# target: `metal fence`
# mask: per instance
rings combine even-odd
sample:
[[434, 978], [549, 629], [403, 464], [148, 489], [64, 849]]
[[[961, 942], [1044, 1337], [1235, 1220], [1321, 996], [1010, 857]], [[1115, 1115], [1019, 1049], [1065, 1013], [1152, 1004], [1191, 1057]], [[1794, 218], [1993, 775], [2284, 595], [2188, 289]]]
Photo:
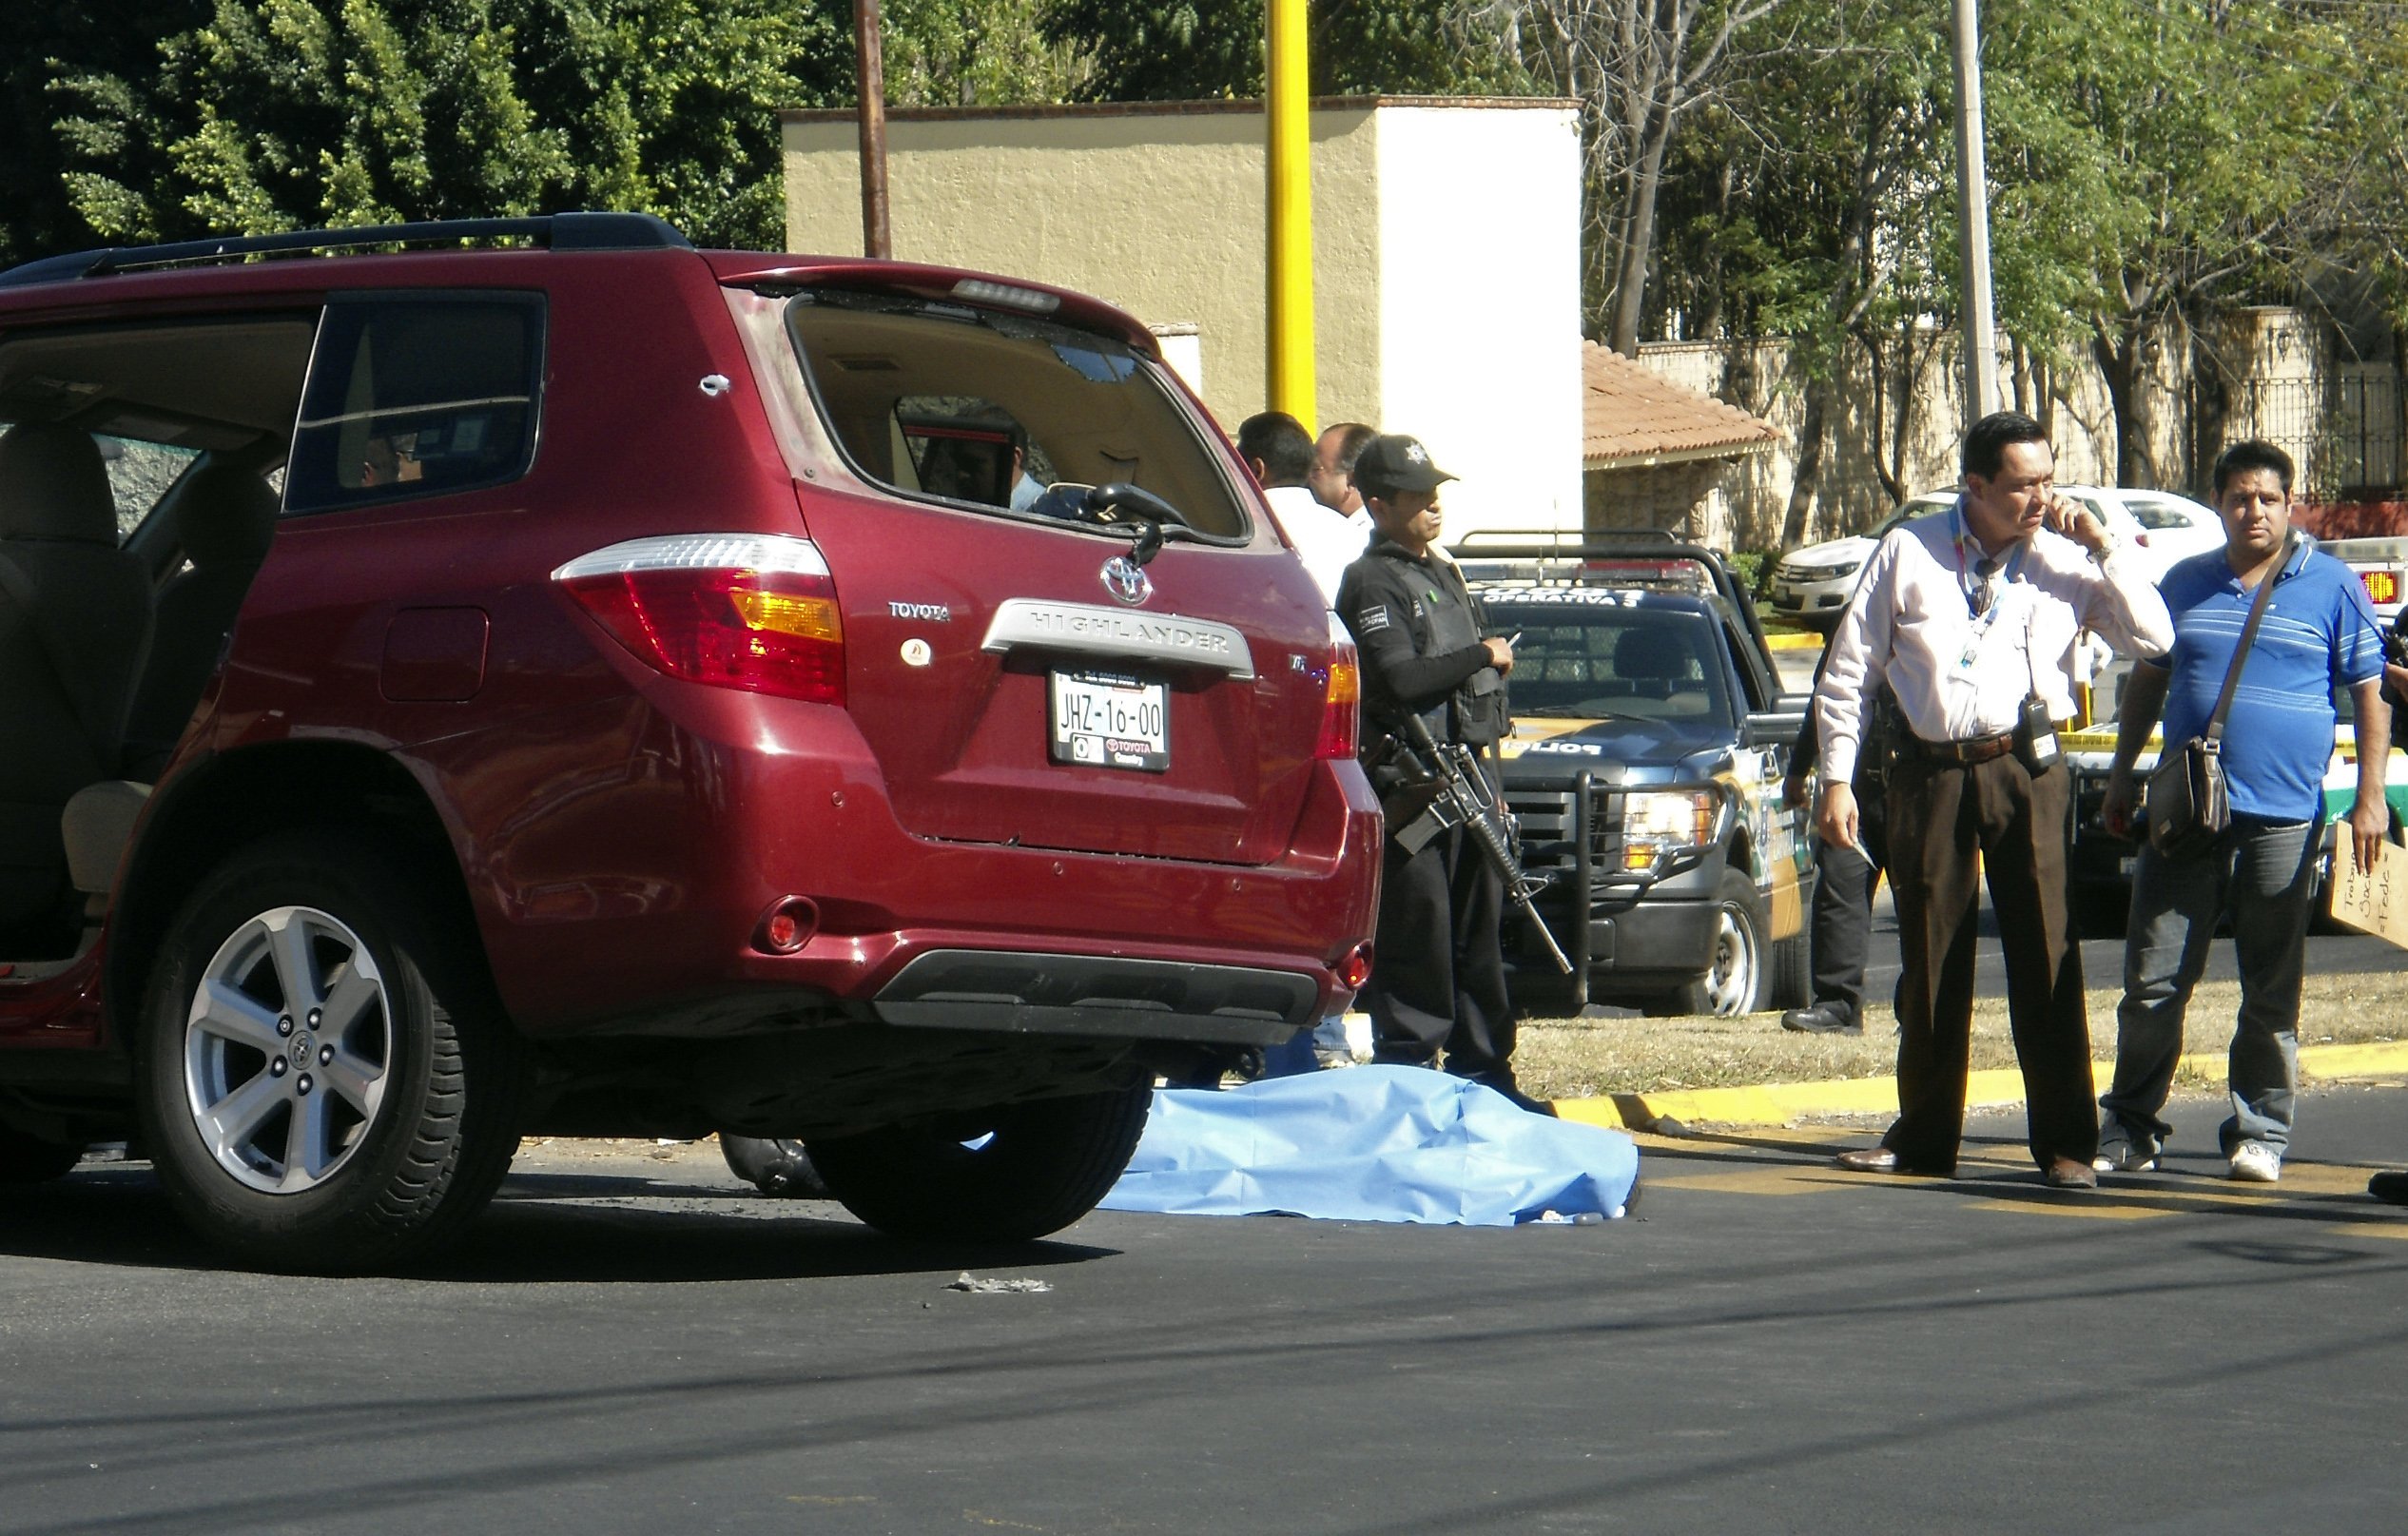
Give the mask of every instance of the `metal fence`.
[[2403, 480], [2403, 438], [2408, 436], [2399, 376], [2390, 364], [2340, 367], [2320, 379], [2247, 379], [2237, 388], [2225, 425], [2226, 441], [2253, 436], [2276, 443], [2291, 455], [2299, 467], [2300, 485], [2313, 497], [2352, 497], [2398, 491]]

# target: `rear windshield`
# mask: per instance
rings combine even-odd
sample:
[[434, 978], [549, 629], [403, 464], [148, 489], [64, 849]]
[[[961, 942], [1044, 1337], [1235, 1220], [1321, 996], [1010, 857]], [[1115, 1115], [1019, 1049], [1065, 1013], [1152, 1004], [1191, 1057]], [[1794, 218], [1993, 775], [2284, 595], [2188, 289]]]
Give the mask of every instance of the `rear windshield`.
[[1516, 662], [1510, 682], [1513, 710], [1519, 715], [1589, 719], [1622, 718], [1670, 719], [1736, 728], [1736, 715], [1711, 619], [1680, 610], [1624, 607], [1517, 606], [1491, 600], [1486, 605], [1490, 627], [1512, 636]]
[[788, 307], [788, 323], [825, 423], [858, 474], [903, 493], [995, 515], [1078, 520], [1089, 486], [1132, 484], [1169, 505], [1181, 524], [1209, 538], [1243, 538], [1250, 527], [1233, 487], [1194, 419], [1152, 361], [1117, 340], [1037, 320], [891, 297], [824, 292], [800, 295]]

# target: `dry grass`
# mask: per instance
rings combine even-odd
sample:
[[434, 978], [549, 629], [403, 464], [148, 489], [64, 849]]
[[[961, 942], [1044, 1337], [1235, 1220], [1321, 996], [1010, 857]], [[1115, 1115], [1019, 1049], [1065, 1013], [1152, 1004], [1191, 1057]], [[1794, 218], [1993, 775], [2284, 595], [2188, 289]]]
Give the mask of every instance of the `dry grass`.
[[[1813, 1036], [1783, 1031], [1770, 1012], [1729, 1021], [1697, 1017], [1524, 1021], [1515, 1054], [1516, 1074], [1525, 1093], [1547, 1099], [1767, 1083], [1888, 1076], [1895, 1065], [1894, 1023], [1887, 1005], [1869, 1005], [1862, 1036]], [[2393, 1040], [2401, 1035], [2393, 978], [2359, 974], [2306, 978], [2299, 1034], [2303, 1044]], [[2189, 1006], [2186, 1049], [2218, 1053], [2228, 1039], [2240, 1000], [2237, 982], [2201, 982]], [[1975, 1070], [2015, 1065], [2003, 998], [1976, 1000], [1971, 1063]], [[2111, 1062], [2118, 988], [2091, 989], [2088, 1002], [2094, 1055]], [[2177, 1079], [2177, 1089], [2221, 1089], [2220, 1077]]]

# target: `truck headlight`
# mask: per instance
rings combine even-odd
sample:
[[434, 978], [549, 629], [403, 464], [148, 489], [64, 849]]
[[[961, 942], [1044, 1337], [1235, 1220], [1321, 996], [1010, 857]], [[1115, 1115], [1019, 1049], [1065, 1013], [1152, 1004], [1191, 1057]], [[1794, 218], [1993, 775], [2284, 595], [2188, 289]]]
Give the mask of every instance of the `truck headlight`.
[[1629, 871], [1645, 871], [1678, 852], [1711, 845], [1717, 817], [1717, 795], [1710, 789], [1692, 790], [1630, 792], [1625, 798], [1622, 822], [1622, 867]]

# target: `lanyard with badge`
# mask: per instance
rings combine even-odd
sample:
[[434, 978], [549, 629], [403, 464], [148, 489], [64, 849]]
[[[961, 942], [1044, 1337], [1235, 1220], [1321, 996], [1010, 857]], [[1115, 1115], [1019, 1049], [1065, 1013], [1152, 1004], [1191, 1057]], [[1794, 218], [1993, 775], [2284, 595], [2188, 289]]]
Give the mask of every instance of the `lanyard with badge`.
[[[2008, 604], [2002, 600], [2021, 564], [2027, 546], [2019, 543], [2010, 555], [1993, 569], [1977, 574], [1961, 506], [1952, 511], [1952, 534], [1956, 555], [1958, 585], [1972, 622], [1965, 646], [1957, 660], [1955, 675], [1969, 687], [1974, 684], [1972, 673], [1986, 637]], [[2035, 775], [2057, 763], [2061, 756], [2053, 724], [2034, 680], [2021, 708], [2015, 734], [2016, 754]], [[2027, 670], [2031, 664], [2029, 636], [2026, 647]], [[2028, 628], [2031, 614], [2029, 605], [2024, 605]], [[1990, 566], [1992, 557], [1985, 557], [1980, 563]]]
[[1958, 673], [1968, 683], [1985, 639], [2003, 610], [1998, 590], [2010, 584], [2023, 558], [2024, 548], [2020, 543], [2003, 564], [1986, 573], [1976, 574], [1974, 553], [1977, 547], [1970, 538], [1960, 508], [1952, 511], [1952, 533], [1957, 567], [1956, 574], [1960, 594], [1967, 604], [1971, 624], [1966, 644], [1956, 662]]

